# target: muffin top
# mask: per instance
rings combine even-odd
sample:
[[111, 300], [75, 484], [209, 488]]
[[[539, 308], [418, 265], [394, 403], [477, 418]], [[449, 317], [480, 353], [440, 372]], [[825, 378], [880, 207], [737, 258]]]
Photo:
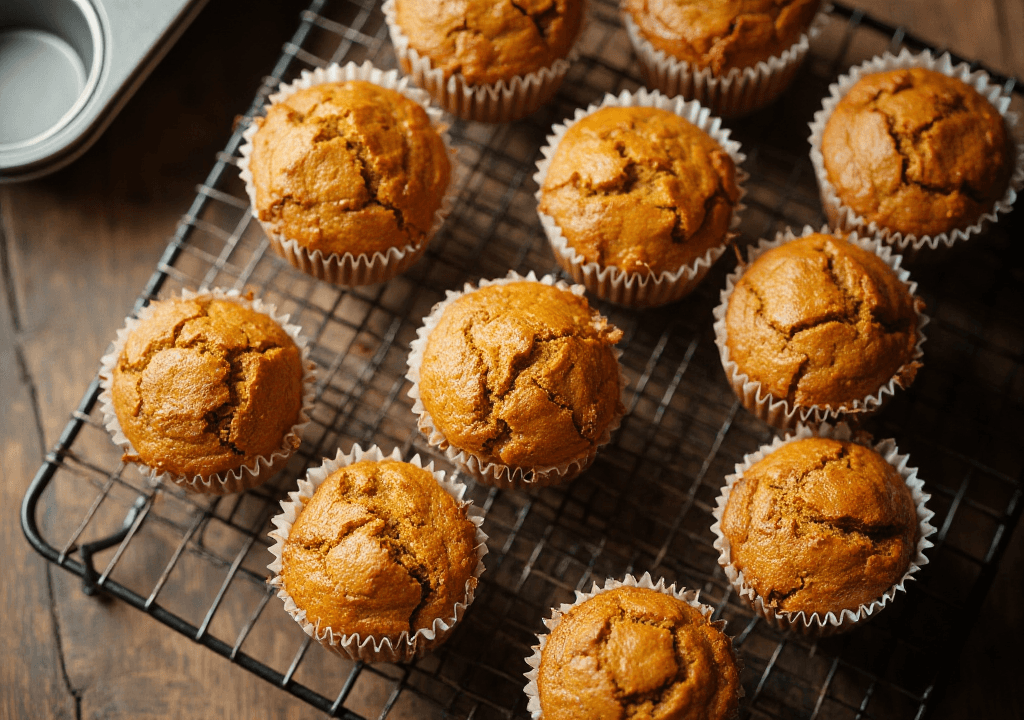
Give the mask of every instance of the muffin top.
[[529, 280], [481, 288], [463, 295], [447, 305], [427, 341], [420, 368], [419, 390], [422, 402], [437, 428], [454, 447], [471, 453], [484, 460], [522, 468], [556, 467], [589, 454], [621, 409], [619, 367], [613, 348], [622, 333], [588, 305], [586, 299], [556, 287]]
[[655, 47], [680, 61], [687, 62], [698, 68], [710, 68], [715, 75], [726, 74], [731, 68], [745, 68], [779, 55], [794, 44], [809, 27], [818, 9], [819, 0], [624, 0], [623, 7], [630, 14], [641, 35]]
[[728, 301], [725, 322], [730, 357], [751, 380], [758, 382], [774, 397], [801, 406], [843, 407], [877, 393], [891, 378], [903, 387], [911, 383], [920, 364], [912, 360], [918, 337], [916, 308], [924, 305], [876, 254], [833, 236], [815, 233], [786, 243], [763, 254], [747, 267]]
[[370, 254], [421, 243], [434, 222], [434, 212], [439, 209], [449, 183], [450, 165], [444, 142], [432, 126], [425, 109], [400, 93], [365, 81], [318, 84], [271, 105], [265, 118], [258, 118], [250, 164], [256, 196], [255, 208], [260, 220], [274, 231], [298, 242], [308, 250], [331, 254]]
[[970, 86], [957, 79], [923, 68], [911, 68], [867, 75], [857, 82], [837, 105], [823, 131], [821, 150], [827, 175], [842, 203], [870, 222], [893, 231], [916, 236], [932, 236], [972, 225], [1005, 194], [1014, 165], [1014, 150], [998, 110]]
[[581, 29], [583, 17], [583, 0], [450, 0], [443, 2], [427, 0], [395, 0], [396, 22], [409, 41], [409, 47], [429, 58], [433, 67], [443, 70], [446, 79], [460, 73], [469, 85], [493, 84], [538, 71], [567, 56]]
[[854, 443], [822, 438], [808, 438], [784, 445], [745, 471], [732, 490], [720, 525], [731, 546], [731, 560], [768, 607], [787, 612], [825, 613], [857, 608], [878, 599], [902, 578], [909, 566], [917, 541], [917, 520], [912, 494], [898, 472], [875, 451]]
[[725, 240], [739, 193], [733, 160], [717, 142], [694, 125], [670, 111], [649, 107], [606, 107], [586, 116], [569, 128], [555, 150], [543, 186], [539, 209], [554, 219], [571, 247], [588, 261], [617, 267], [625, 272], [658, 274], [688, 265]]
[[298, 422], [302, 401], [303, 368], [300, 350], [287, 332], [270, 317], [235, 301], [202, 296], [192, 299], [175, 298], [151, 303], [149, 315], [130, 333], [112, 371], [112, 402], [123, 432], [138, 454], [125, 459], [140, 461], [158, 471], [187, 476], [206, 476], [235, 469], [278, 450], [292, 427]]
[[476, 528], [456, 501], [436, 481], [429, 471], [408, 463], [388, 460], [358, 462], [331, 473], [306, 503], [292, 527], [282, 549], [280, 574], [285, 589], [311, 623], [343, 635], [395, 636], [431, 627], [435, 619], [453, 619], [456, 603], [465, 601], [467, 583], [475, 587], [474, 570], [478, 562], [475, 547]]
[[548, 637], [541, 659], [537, 681], [539, 698], [545, 720], [648, 718], [714, 720], [732, 717], [738, 705], [739, 674], [730, 640], [695, 608], [672, 596], [650, 589], [624, 586], [599, 594], [570, 609]]

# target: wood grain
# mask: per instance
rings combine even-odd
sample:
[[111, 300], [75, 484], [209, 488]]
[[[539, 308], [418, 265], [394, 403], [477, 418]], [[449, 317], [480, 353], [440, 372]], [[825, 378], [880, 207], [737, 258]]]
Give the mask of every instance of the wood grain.
[[[19, 718], [75, 718], [75, 699], [63, 676], [59, 630], [55, 627], [49, 587], [49, 569], [45, 561], [28, 548], [21, 533], [17, 512], [24, 492], [41, 459], [43, 444], [35, 422], [30, 386], [24, 373], [18, 341], [19, 307], [13, 305], [13, 294], [7, 282], [8, 272], [0, 275], [0, 372], [0, 395], [5, 401], [4, 413], [0, 413], [0, 503], [4, 512], [0, 526], [0, 543], [6, 550], [4, 562], [0, 564], [0, 605], [6, 610], [0, 635], [0, 717]], [[0, 262], [9, 258], [5, 241], [6, 234], [0, 229]], [[1, 264], [9, 269], [8, 261]]]
[[[228, 135], [234, 115], [244, 110], [263, 73], [270, 70], [283, 38], [280, 28], [294, 26], [301, 3], [212, 3], [88, 154], [68, 168], [44, 180], [0, 189], [14, 283], [13, 293], [23, 311], [19, 338], [29, 376], [37, 385], [43, 440], [35, 430], [26, 382], [12, 373], [3, 374], [3, 396], [15, 403], [3, 417], [4, 545], [15, 552], [3, 566], [2, 592], [9, 619], [0, 633], [3, 653], [0, 716], [114, 718], [309, 717], [308, 706], [124, 604], [85, 596], [76, 577], [55, 568], [50, 570], [21, 537], [16, 513], [22, 496], [42, 457], [42, 447], [53, 443], [98, 367], [98, 359], [149, 277], [180, 216]], [[57, 505], [81, 516], [92, 494], [61, 486]], [[4, 313], [2, 367], [13, 368], [10, 316]], [[238, 33], [225, 40], [224, 27], [235, 27]], [[82, 452], [91, 452], [90, 439], [84, 435]], [[52, 572], [52, 594], [46, 580]]]
[[[11, 302], [0, 304], [0, 393], [8, 409], [0, 417], [1, 541], [8, 554], [0, 569], [0, 600], [8, 610], [0, 631], [0, 718], [311, 717], [313, 709], [126, 605], [85, 596], [76, 577], [46, 564], [22, 539], [16, 514], [26, 487], [98, 367], [98, 360], [152, 271], [171, 233], [229, 134], [233, 117], [245, 109], [263, 74], [269, 71], [305, 2], [217, 0], [206, 9], [97, 144], [75, 164], [51, 177], [23, 185], [0, 187], [0, 219], [6, 232], [4, 251], [12, 285], [2, 287]], [[1024, 641], [1019, 607], [1024, 579], [1024, 532], [1019, 529], [963, 658], [959, 674], [934, 717], [1021, 716], [1021, 697], [1016, 680], [1022, 663], [1001, 652]], [[854, 5], [964, 55], [979, 58], [998, 70], [1024, 77], [1024, 0], [856, 1]], [[61, 483], [58, 506], [80, 514], [93, 495]], [[105, 437], [82, 437], [82, 453], [111, 453]], [[206, 593], [210, 579], [198, 576], [183, 584], [182, 593]], [[367, 687], [361, 700], [371, 709], [383, 688]], [[129, 560], [139, 564], [163, 562], [156, 552]], [[45, 517], [44, 527], [63, 519]]]

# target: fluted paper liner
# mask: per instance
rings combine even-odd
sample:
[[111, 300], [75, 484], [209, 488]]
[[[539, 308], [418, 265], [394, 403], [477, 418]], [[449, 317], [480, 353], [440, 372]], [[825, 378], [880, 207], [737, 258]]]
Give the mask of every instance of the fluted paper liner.
[[[832, 226], [876, 237], [911, 259], [943, 255], [958, 242], [968, 240], [999, 220], [999, 216], [1011, 211], [1019, 190], [1024, 186], [1024, 144], [1012, 136], [1019, 117], [1009, 110], [1011, 98], [1002, 94], [1002, 86], [991, 82], [986, 72], [979, 70], [973, 71], [967, 63], [954, 64], [948, 52], [937, 58], [927, 50], [917, 55], [904, 48], [897, 56], [887, 52], [852, 68], [829, 86], [830, 95], [822, 100], [822, 109], [815, 113], [814, 121], [810, 123], [810, 155], [824, 208]], [[972, 225], [941, 234], [917, 236], [894, 231], [858, 215], [841, 201], [825, 170], [821, 147], [823, 132], [837, 105], [860, 79], [869, 74], [913, 67], [925, 68], [960, 80], [973, 88], [993, 105], [1003, 118], [1008, 134], [1015, 149], [1014, 168], [1004, 195]]]
[[[267, 566], [275, 575], [268, 583], [278, 589], [277, 595], [284, 603], [284, 608], [306, 633], [329, 651], [356, 661], [371, 662], [405, 662], [421, 656], [444, 643], [473, 601], [478, 580], [484, 570], [483, 556], [487, 554], [487, 536], [481, 529], [483, 517], [466, 517], [476, 527], [475, 546], [478, 561], [471, 578], [467, 581], [463, 598], [453, 606], [450, 616], [435, 619], [430, 627], [394, 635], [380, 636], [336, 633], [332, 628], [309, 622], [306, 618], [306, 611], [298, 607], [285, 588], [281, 574], [284, 545], [294, 524], [303, 508], [326, 478], [336, 470], [364, 460], [379, 462], [386, 459], [402, 462], [403, 458], [397, 447], [387, 456], [375, 444], [364, 450], [356, 443], [347, 454], [339, 449], [334, 459], [327, 459], [319, 466], [308, 470], [305, 479], [298, 479], [298, 490], [289, 493], [289, 500], [281, 500], [282, 512], [272, 519], [275, 529], [268, 535], [277, 542], [269, 548], [275, 559]], [[463, 499], [466, 489], [464, 484], [445, 479], [444, 471], [435, 471], [432, 462], [424, 466], [418, 454], [406, 462], [430, 472], [444, 491], [454, 499], [460, 508], [467, 508], [472, 502]]]
[[652, 43], [643, 37], [629, 12], [623, 9], [622, 18], [635, 53], [639, 60], [646, 85], [671, 97], [678, 95], [688, 99], [695, 99], [721, 117], [734, 117], [746, 114], [765, 106], [781, 94], [790, 84], [800, 67], [810, 47], [810, 39], [816, 37], [827, 20], [827, 7], [816, 15], [807, 31], [801, 34], [795, 43], [780, 54], [746, 68], [732, 68], [724, 75], [716, 77], [711, 68], [698, 68], [654, 47]]
[[534, 179], [538, 186], [535, 196], [539, 203], [543, 194], [543, 185], [556, 150], [568, 130], [584, 118], [605, 107], [654, 107], [671, 112], [689, 121], [717, 142], [729, 155], [735, 165], [740, 196], [732, 211], [729, 230], [718, 245], [709, 249], [696, 260], [673, 271], [663, 271], [657, 274], [624, 271], [614, 265], [602, 266], [595, 262], [588, 262], [568, 242], [554, 218], [538, 209], [541, 223], [559, 265], [597, 297], [625, 306], [635, 308], [660, 306], [680, 299], [693, 290], [737, 235], [745, 192], [742, 184], [749, 176], [741, 167], [746, 157], [741, 151], [739, 142], [729, 139], [730, 130], [722, 127], [720, 118], [711, 115], [711, 111], [695, 101], [667, 97], [659, 92], [641, 89], [634, 93], [624, 90], [618, 95], [607, 94], [600, 104], [591, 104], [586, 110], [577, 109], [573, 118], [554, 125], [545, 146], [541, 148], [542, 157], [538, 162]]
[[320, 250], [309, 251], [298, 241], [276, 231], [271, 224], [260, 221], [256, 207], [256, 191], [250, 166], [254, 138], [260, 128], [254, 121], [244, 132], [238, 167], [249, 198], [252, 215], [261, 225], [275, 251], [293, 266], [319, 279], [343, 286], [361, 286], [385, 281], [399, 275], [418, 261], [450, 212], [457, 192], [455, 178], [457, 168], [455, 151], [451, 146], [446, 126], [442, 121], [442, 111], [430, 106], [428, 93], [409, 86], [408, 78], [400, 78], [397, 70], [381, 71], [367, 61], [360, 65], [350, 62], [343, 66], [333, 64], [328, 67], [302, 71], [300, 78], [289, 84], [282, 84], [277, 92], [269, 96], [270, 105], [281, 102], [300, 90], [326, 83], [362, 80], [400, 93], [424, 108], [434, 129], [441, 137], [448, 153], [451, 166], [449, 183], [439, 209], [435, 211], [433, 224], [419, 243], [411, 243], [402, 247], [391, 247], [385, 252], [354, 254], [325, 253]]
[[801, 237], [817, 232], [845, 239], [861, 248], [874, 253], [890, 267], [912, 296], [917, 317], [917, 340], [910, 361], [901, 366], [890, 380], [882, 385], [876, 393], [835, 408], [817, 405], [807, 406], [792, 404], [786, 399], [774, 396], [758, 382], [741, 372], [737, 363], [731, 359], [727, 341], [728, 336], [725, 319], [729, 300], [736, 284], [745, 272], [747, 266], [741, 265], [726, 278], [726, 286], [720, 295], [720, 304], [713, 310], [716, 345], [729, 383], [746, 409], [768, 424], [783, 430], [791, 430], [799, 424], [815, 425], [842, 420], [854, 422], [878, 412], [895, 394], [897, 388], [904, 388], [902, 376], [910, 364], [922, 365], [923, 347], [926, 338], [922, 330], [930, 320], [923, 312], [923, 303], [915, 295], [917, 284], [911, 281], [909, 272], [900, 267], [903, 258], [878, 239], [860, 237], [854, 232], [844, 236], [824, 227], [817, 231], [806, 225], [800, 236], [795, 236], [790, 228], [777, 234], [774, 241], [760, 240], [757, 246], [748, 248], [748, 266], [769, 250]]
[[[906, 592], [906, 584], [929, 561], [923, 552], [934, 545], [928, 539], [937, 529], [929, 523], [935, 514], [925, 506], [931, 495], [924, 492], [924, 482], [917, 477], [917, 469], [908, 466], [909, 456], [900, 454], [894, 439], [884, 439], [874, 444], [855, 433], [844, 422], [833, 426], [825, 422], [816, 430], [802, 425], [784, 439], [776, 437], [771, 444], [764, 445], [755, 452], [744, 456], [744, 462], [736, 464], [736, 472], [728, 476], [712, 513], [715, 521], [711, 528], [716, 537], [714, 546], [719, 552], [719, 562], [733, 587], [751, 606], [757, 615], [763, 618], [773, 627], [813, 637], [824, 637], [847, 632], [857, 624], [876, 616], [895, 598], [897, 592]], [[731, 544], [721, 530], [721, 520], [733, 488], [751, 466], [786, 444], [811, 437], [829, 438], [853, 442], [876, 451], [900, 474], [911, 493], [916, 510], [918, 525], [918, 537], [914, 554], [906, 571], [897, 583], [876, 600], [858, 607], [824, 614], [776, 610], [767, 604], [746, 581], [742, 572], [731, 562]]]
[[496, 83], [473, 85], [467, 83], [461, 73], [456, 73], [445, 79], [443, 69], [434, 67], [429, 57], [421, 55], [409, 45], [409, 40], [397, 23], [395, 0], [386, 0], [382, 8], [395, 52], [401, 65], [418, 86], [425, 89], [441, 107], [461, 119], [492, 123], [508, 122], [525, 117], [545, 104], [554, 96], [577, 55], [576, 46], [583, 33], [586, 15], [586, 5], [583, 9], [584, 17], [579, 33], [566, 57], [557, 59], [549, 66], [533, 72]]
[[[481, 484], [507, 488], [539, 487], [564, 483], [576, 477], [591, 465], [601, 447], [610, 442], [611, 434], [619, 427], [625, 408], [611, 419], [607, 427], [586, 455], [557, 466], [526, 468], [491, 462], [468, 451], [453, 446], [435, 425], [431, 416], [422, 403], [419, 390], [420, 368], [429, 335], [437, 325], [444, 311], [450, 304], [463, 295], [485, 287], [527, 281], [550, 285], [578, 296], [584, 296], [584, 288], [580, 285], [570, 285], [549, 274], [538, 280], [532, 270], [525, 277], [511, 270], [505, 278], [491, 280], [483, 279], [476, 286], [467, 282], [461, 291], [447, 290], [445, 299], [435, 304], [417, 331], [417, 338], [411, 342], [406, 378], [413, 384], [407, 394], [415, 401], [412, 410], [418, 416], [417, 425], [429, 444], [445, 452], [446, 457]], [[619, 363], [620, 397], [627, 384]], [[617, 363], [622, 353], [617, 348], [613, 348]]]
[[[693, 590], [682, 587], [677, 590], [675, 584], [668, 585], [663, 577], [655, 583], [648, 571], [638, 579], [628, 573], [622, 581], [607, 578], [602, 588], [595, 581], [589, 593], [575, 591], [576, 598], [573, 603], [565, 603], [553, 609], [551, 618], [542, 621], [551, 633], [560, 623], [562, 617], [572, 609], [598, 595], [624, 586], [648, 589], [672, 596], [698, 610], [708, 620], [710, 625], [724, 634], [726, 624], [725, 620], [711, 621], [715, 608], [699, 602], [700, 590]], [[528, 699], [527, 708], [534, 720], [539, 720], [542, 716], [537, 680], [543, 650], [550, 634], [538, 634], [538, 644], [533, 647], [533, 654], [525, 660], [532, 670], [524, 673], [529, 682], [524, 689]], [[742, 670], [742, 665], [733, 648], [733, 654], [738, 670]], [[741, 687], [739, 693], [742, 698], [743, 692]]]
[[[188, 476], [159, 471], [138, 460], [134, 462], [141, 472], [149, 477], [151, 482], [173, 483], [197, 492], [217, 495], [238, 492], [261, 485], [283, 466], [301, 443], [302, 430], [308, 425], [315, 398], [315, 367], [309, 359], [309, 352], [304, 338], [300, 337], [301, 327], [288, 323], [290, 315], [278, 313], [276, 307], [257, 298], [247, 299], [237, 290], [212, 289], [205, 291], [193, 291], [184, 288], [179, 296], [185, 300], [208, 297], [235, 302], [268, 316], [283, 328], [299, 349], [303, 373], [302, 384], [303, 390], [301, 407], [298, 420], [284, 437], [279, 448], [269, 456], [259, 456], [248, 464], [229, 471], [207, 475]], [[139, 456], [132, 444], [124, 434], [113, 405], [112, 396], [113, 371], [122, 352], [128, 337], [136, 327], [152, 314], [151, 305], [147, 305], [134, 317], [126, 317], [124, 327], [119, 330], [109, 350], [101, 359], [100, 379], [102, 391], [99, 398], [103, 421], [115, 444], [121, 446], [125, 455]]]

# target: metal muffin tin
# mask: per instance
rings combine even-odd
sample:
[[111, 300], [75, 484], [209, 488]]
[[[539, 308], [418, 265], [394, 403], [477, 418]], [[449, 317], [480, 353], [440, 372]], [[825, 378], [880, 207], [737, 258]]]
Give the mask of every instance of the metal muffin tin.
[[0, 182], [18, 182], [51, 173], [76, 159], [96, 140], [208, 0], [3, 0], [0, 4]]

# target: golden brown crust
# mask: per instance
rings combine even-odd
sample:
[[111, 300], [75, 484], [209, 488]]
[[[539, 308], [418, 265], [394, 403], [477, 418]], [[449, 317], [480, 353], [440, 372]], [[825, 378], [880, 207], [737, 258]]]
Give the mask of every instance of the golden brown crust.
[[475, 587], [474, 570], [478, 562], [475, 549], [476, 528], [456, 502], [436, 481], [430, 472], [407, 463], [387, 460], [378, 462], [363, 461], [341, 468], [328, 476], [305, 505], [291, 529], [283, 547], [281, 575], [285, 589], [310, 622], [337, 634], [390, 637], [431, 627], [435, 619], [453, 619], [456, 603], [465, 601], [467, 583]]
[[733, 158], [713, 139], [688, 121], [669, 111], [648, 107], [605, 107], [578, 121], [566, 132], [555, 151], [542, 188], [540, 210], [553, 217], [571, 247], [589, 262], [614, 266], [626, 272], [653, 273], [677, 271], [724, 242], [739, 195]]
[[731, 641], [694, 607], [676, 598], [654, 590], [625, 586], [597, 595], [572, 608], [549, 635], [541, 657], [537, 685], [544, 720], [606, 719], [699, 720], [720, 720], [733, 716], [738, 706], [739, 675]]
[[740, 371], [775, 397], [800, 406], [844, 407], [877, 393], [891, 378], [904, 387], [911, 383], [919, 366], [912, 358], [918, 340], [916, 307], [924, 306], [878, 256], [831, 235], [812, 234], [767, 251], [746, 269], [729, 299], [725, 318], [728, 348]]
[[396, 0], [396, 22], [409, 41], [409, 46], [423, 56], [429, 57], [433, 66], [442, 70], [446, 79], [460, 73], [469, 85], [493, 84], [538, 71], [567, 56], [581, 29], [583, 17], [583, 0]]
[[1004, 195], [1014, 166], [1014, 151], [1000, 114], [985, 98], [960, 80], [921, 67], [867, 75], [854, 85], [836, 107], [823, 130], [821, 150], [827, 175], [842, 203], [862, 217], [892, 231], [919, 236], [940, 234], [972, 225]]
[[152, 303], [152, 314], [131, 331], [112, 372], [112, 401], [122, 430], [138, 454], [135, 458], [156, 470], [177, 475], [206, 477], [247, 465], [260, 456], [269, 458], [298, 420], [301, 408], [303, 367], [299, 349], [289, 335], [268, 316], [233, 301], [200, 297], [189, 300], [177, 298]]
[[768, 606], [787, 612], [825, 613], [857, 608], [880, 598], [905, 574], [916, 547], [917, 521], [912, 494], [898, 472], [875, 451], [853, 443], [821, 438], [806, 438], [783, 446], [746, 470], [733, 488], [720, 525], [731, 546], [731, 561]]
[[254, 137], [250, 165], [256, 193], [256, 210], [261, 221], [288, 239], [296, 240], [310, 252], [368, 254], [421, 243], [431, 227], [449, 183], [450, 165], [444, 142], [432, 126], [424, 108], [397, 92], [362, 80], [342, 83], [325, 83], [299, 91], [269, 108], [266, 117], [255, 120], [261, 127]]
[[746, 68], [779, 55], [794, 44], [809, 27], [819, 6], [819, 0], [623, 0], [623, 7], [632, 17], [642, 36], [656, 48], [681, 61], [690, 63], [698, 68], [711, 68], [714, 74], [723, 75], [733, 68]]
[[621, 412], [619, 366], [612, 347], [621, 337], [621, 331], [606, 322], [583, 298], [543, 283], [525, 281], [486, 287], [461, 296], [447, 306], [428, 339], [420, 367], [419, 389], [422, 402], [437, 428], [452, 445], [488, 461], [527, 469], [558, 466], [589, 455], [611, 422]]

